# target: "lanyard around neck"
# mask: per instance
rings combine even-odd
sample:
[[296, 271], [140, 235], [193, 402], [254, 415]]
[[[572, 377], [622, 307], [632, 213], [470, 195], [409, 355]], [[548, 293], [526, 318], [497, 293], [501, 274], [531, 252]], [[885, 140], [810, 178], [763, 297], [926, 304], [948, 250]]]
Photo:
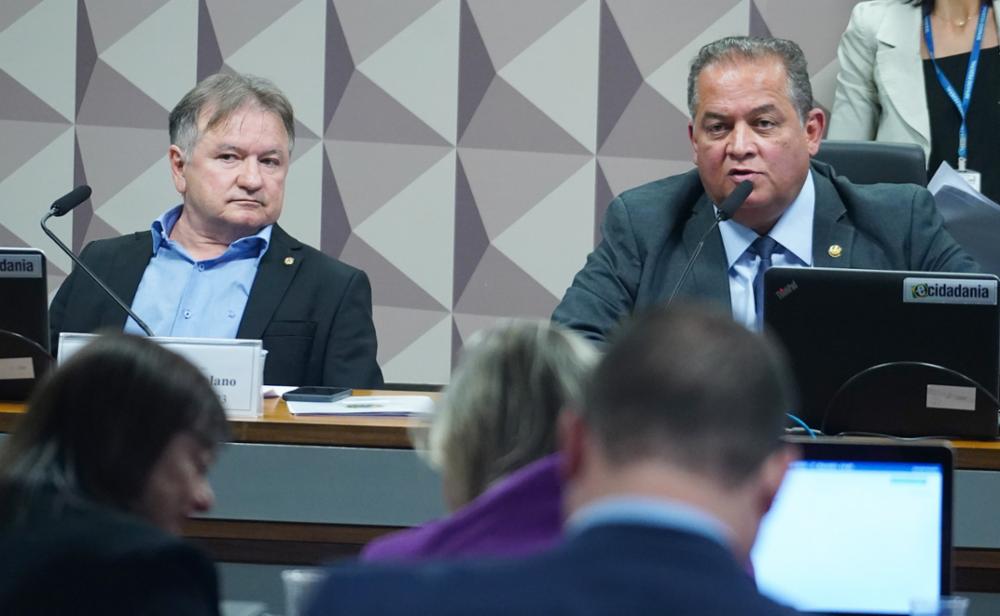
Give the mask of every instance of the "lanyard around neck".
[[968, 134], [967, 116], [977, 69], [988, 10], [988, 5], [984, 3], [981, 7], [977, 27], [964, 82], [962, 98], [960, 99], [957, 92], [935, 60], [930, 14], [924, 14], [924, 35], [927, 48], [939, 82], [947, 95], [959, 111], [961, 118], [958, 152], [958, 163], [959, 171], [966, 171]]

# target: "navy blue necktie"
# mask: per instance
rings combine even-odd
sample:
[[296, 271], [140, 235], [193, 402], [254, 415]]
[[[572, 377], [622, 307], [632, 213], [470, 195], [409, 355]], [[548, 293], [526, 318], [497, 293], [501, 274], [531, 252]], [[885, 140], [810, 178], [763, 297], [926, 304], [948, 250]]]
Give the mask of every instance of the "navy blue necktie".
[[765, 271], [770, 268], [772, 264], [771, 257], [776, 248], [780, 246], [777, 241], [766, 235], [758, 237], [751, 245], [748, 250], [757, 255], [760, 259], [759, 267], [753, 281], [756, 321], [758, 329], [763, 329], [763, 308], [764, 290], [763, 288]]

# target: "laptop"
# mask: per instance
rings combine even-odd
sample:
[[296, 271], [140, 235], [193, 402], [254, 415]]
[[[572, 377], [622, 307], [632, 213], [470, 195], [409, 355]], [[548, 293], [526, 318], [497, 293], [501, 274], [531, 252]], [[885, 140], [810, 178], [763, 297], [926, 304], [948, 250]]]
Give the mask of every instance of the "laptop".
[[46, 258], [40, 250], [29, 248], [0, 248], [0, 346], [0, 400], [23, 400], [27, 398], [36, 380], [49, 369], [52, 359], [49, 353], [49, 327]]
[[766, 327], [780, 339], [788, 352], [800, 392], [800, 406], [793, 412], [807, 424], [828, 434], [862, 432], [908, 436], [947, 436], [996, 439], [998, 420], [996, 400], [1000, 370], [1000, 308], [997, 301], [997, 277], [990, 274], [969, 274], [775, 267], [765, 273], [764, 319]]
[[820, 439], [796, 443], [802, 448], [802, 459], [792, 465], [769, 513], [764, 518], [751, 556], [757, 584], [763, 594], [806, 613], [842, 615], [886, 615], [909, 614], [910, 601], [919, 598], [931, 598], [951, 592], [952, 508], [952, 454], [944, 443], [906, 444], [839, 439]]

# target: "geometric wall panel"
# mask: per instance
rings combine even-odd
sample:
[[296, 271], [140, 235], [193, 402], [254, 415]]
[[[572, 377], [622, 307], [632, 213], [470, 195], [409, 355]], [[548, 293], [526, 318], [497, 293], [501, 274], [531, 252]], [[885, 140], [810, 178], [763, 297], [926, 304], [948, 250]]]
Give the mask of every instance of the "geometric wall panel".
[[[357, 65], [357, 70], [364, 74], [451, 144], [455, 144], [458, 94], [459, 20], [459, 0], [443, 0], [422, 15]], [[426, 87], [428, 83], [435, 84], [433, 88]]]
[[[0, 68], [37, 96], [68, 121], [72, 121], [75, 102], [75, 74], [76, 70], [75, 41], [77, 18], [75, 3], [70, 0], [45, 0], [38, 3], [0, 30]], [[6, 0], [2, 3], [6, 8]]]
[[455, 154], [453, 153], [437, 163], [391, 199], [375, 213], [354, 229], [355, 233], [444, 306], [452, 305], [452, 286], [449, 277], [441, 276], [439, 272], [448, 272], [452, 270], [453, 208], [451, 202], [455, 181]]
[[[526, 214], [494, 240], [494, 245], [523, 269], [530, 269], [534, 278], [555, 297], [561, 296], [582, 264], [578, 255], [584, 254], [592, 247], [593, 223], [589, 215], [595, 178], [595, 161], [591, 160], [572, 176], [550, 193]], [[540, 229], [559, 229], [558, 236], [538, 233]]]
[[688, 42], [646, 77], [648, 82], [679, 110], [688, 116], [687, 95], [687, 77], [691, 61], [703, 45], [726, 36], [749, 34], [748, 20], [752, 2], [748, 0], [743, 0], [737, 3], [727, 2], [723, 3], [715, 2], [717, 15], [706, 28], [691, 33], [687, 38]]
[[818, 104], [830, 108], [837, 75], [836, 48], [855, 2], [820, 0], [324, 0], [146, 0], [138, 3], [95, 0], [8, 0], [0, 3], [0, 208], [0, 242], [42, 247], [52, 259], [50, 283], [58, 284], [70, 266], [37, 227], [46, 205], [81, 181], [94, 187], [91, 200], [51, 225], [79, 251], [86, 241], [150, 227], [151, 220], [178, 201], [166, 164], [168, 112], [197, 79], [221, 70], [247, 72], [273, 79], [293, 101], [299, 138], [287, 181], [283, 226], [302, 240], [366, 271], [371, 279], [380, 361], [388, 381], [447, 381], [456, 352], [471, 334], [506, 317], [548, 317], [600, 234], [599, 226], [609, 200], [629, 187], [692, 168], [685, 83], [691, 59], [701, 45], [723, 35], [749, 33], [793, 37], [805, 49]]
[[598, 36], [600, 11], [599, 0], [587, 0], [497, 72], [502, 77], [592, 153], [596, 147], [596, 136], [599, 42]]
[[[236, 71], [250, 73], [273, 80], [283, 91], [292, 103], [298, 121], [316, 135], [321, 135], [323, 131], [323, 89], [325, 40], [323, 30], [315, 26], [324, 22], [326, 6], [325, 0], [301, 0], [258, 31], [253, 38], [231, 53], [222, 52], [226, 65]], [[241, 11], [245, 10], [241, 3], [231, 3]], [[217, 30], [221, 27], [220, 21], [214, 20]], [[295, 67], [291, 73], [289, 67]]]
[[301, 241], [313, 246], [321, 246], [320, 226], [315, 223], [322, 216], [322, 197], [323, 149], [318, 142], [307, 143], [298, 139], [295, 146], [296, 158], [290, 166], [286, 182], [284, 205], [281, 217], [281, 226], [289, 233]]
[[443, 362], [427, 362], [428, 357], [451, 356], [451, 337], [452, 333], [451, 318], [448, 313], [439, 313], [439, 320], [421, 335], [411, 344], [397, 353], [392, 358], [382, 362], [383, 369], [387, 374], [406, 375], [410, 383], [445, 383], [449, 380], [450, 366]]
[[148, 95], [163, 108], [170, 109], [196, 81], [197, 47], [189, 43], [197, 38], [197, 0], [170, 0], [99, 54], [100, 58]]

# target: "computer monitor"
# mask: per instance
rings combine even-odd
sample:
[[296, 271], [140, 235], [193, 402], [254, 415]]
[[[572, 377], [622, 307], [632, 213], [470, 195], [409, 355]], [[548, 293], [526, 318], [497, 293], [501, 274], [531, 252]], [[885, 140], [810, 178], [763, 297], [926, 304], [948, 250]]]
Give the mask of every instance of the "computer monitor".
[[37, 379], [49, 369], [52, 360], [49, 354], [49, 332], [46, 260], [42, 251], [29, 248], [0, 248], [0, 345], [0, 400], [23, 400], [29, 395]]
[[28, 248], [0, 248], [0, 295], [3, 299], [0, 303], [0, 329], [19, 334], [39, 344], [43, 349], [48, 350], [49, 344], [48, 306], [46, 260], [44, 255], [40, 250]]
[[1000, 307], [997, 302], [997, 277], [992, 275], [861, 270], [847, 269], [774, 267], [765, 272], [764, 320], [767, 328], [781, 340], [789, 355], [800, 393], [800, 406], [792, 411], [813, 428], [822, 428], [826, 433], [867, 432], [905, 436], [957, 436], [975, 438], [997, 438], [997, 394], [1000, 369]]
[[866, 443], [828, 439], [799, 443], [803, 458], [792, 465], [769, 512], [763, 521], [751, 556], [759, 589], [766, 595], [804, 612], [820, 614], [883, 615], [908, 614], [912, 599], [936, 597], [951, 592], [952, 458], [950, 449], [942, 444]]

